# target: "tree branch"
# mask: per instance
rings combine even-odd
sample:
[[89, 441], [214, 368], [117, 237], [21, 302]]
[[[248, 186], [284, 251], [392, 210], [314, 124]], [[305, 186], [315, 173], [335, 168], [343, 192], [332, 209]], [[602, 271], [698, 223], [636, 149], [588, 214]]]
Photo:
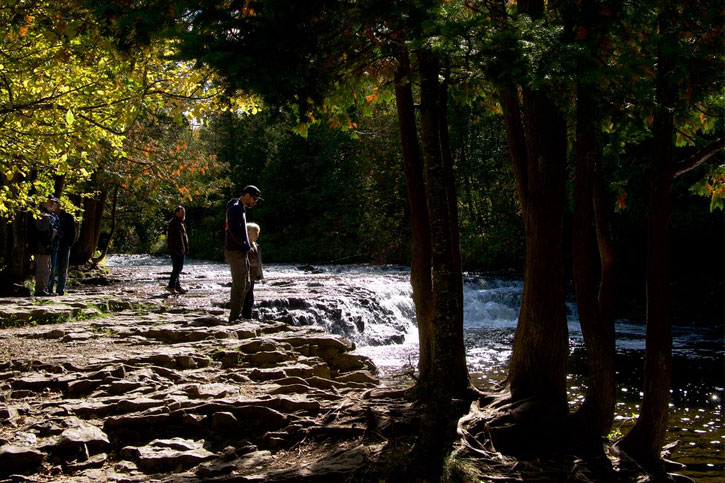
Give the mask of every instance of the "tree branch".
[[701, 165], [724, 148], [725, 148], [725, 139], [721, 138], [710, 144], [688, 159], [678, 163], [670, 170], [669, 174], [674, 178], [679, 176]]

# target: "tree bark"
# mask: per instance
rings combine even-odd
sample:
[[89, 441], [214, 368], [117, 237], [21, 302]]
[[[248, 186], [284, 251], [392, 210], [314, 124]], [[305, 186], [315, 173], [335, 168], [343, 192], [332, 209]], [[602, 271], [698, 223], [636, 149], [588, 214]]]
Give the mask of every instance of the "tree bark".
[[509, 380], [513, 401], [519, 401], [530, 398], [547, 406], [558, 416], [565, 416], [568, 411], [566, 393], [566, 361], [568, 354], [568, 336], [565, 315], [563, 272], [563, 230], [565, 161], [566, 157], [566, 124], [561, 114], [544, 92], [524, 92], [524, 119], [526, 143], [526, 186], [519, 190], [525, 192], [524, 224], [526, 237], [525, 269], [522, 302], [509, 371]]
[[54, 178], [54, 194], [57, 198], [61, 197], [65, 187], [65, 183], [66, 179], [65, 175], [56, 175]]
[[408, 197], [412, 228], [411, 282], [418, 326], [420, 351], [418, 367], [420, 384], [430, 383], [433, 363], [433, 348], [435, 343], [432, 322], [433, 316], [431, 266], [431, 239], [428, 209], [426, 199], [423, 166], [418, 139], [415, 116], [414, 100], [412, 91], [410, 59], [408, 51], [403, 49], [397, 54], [398, 66], [395, 76], [395, 92], [400, 133], [407, 193]]
[[464, 361], [461, 368], [460, 357], [463, 350], [462, 330], [458, 327], [461, 296], [455, 292], [460, 285], [457, 278], [462, 274], [454, 272], [461, 262], [456, 263], [455, 258], [457, 250], [453, 245], [456, 236], [453, 232], [458, 230], [450, 210], [450, 203], [456, 200], [449, 200], [449, 194], [446, 182], [446, 169], [441, 149], [440, 136], [443, 128], [440, 124], [440, 86], [438, 80], [440, 70], [437, 60], [431, 52], [423, 50], [418, 52], [421, 81], [421, 125], [423, 156], [426, 174], [427, 201], [430, 219], [432, 256], [433, 303], [434, 309], [433, 322], [435, 334], [434, 361], [434, 379], [437, 385], [433, 392], [440, 392], [441, 399], [450, 399], [450, 395], [461, 390], [461, 385], [467, 381], [467, 372]]
[[499, 90], [501, 104], [506, 128], [507, 141], [512, 161], [512, 166], [516, 182], [517, 189], [522, 210], [526, 209], [528, 198], [526, 190], [528, 183], [526, 168], [527, 163], [526, 144], [523, 122], [521, 118], [521, 112], [517, 89], [511, 85], [503, 88]]
[[610, 232], [608, 227], [609, 219], [603, 196], [603, 190], [596, 187], [601, 185], [599, 168], [601, 157], [596, 138], [598, 129], [596, 102], [592, 94], [592, 86], [579, 85], [577, 101], [576, 158], [576, 173], [572, 238], [572, 253], [573, 273], [579, 317], [588, 358], [589, 378], [585, 400], [575, 414], [575, 418], [586, 436], [597, 439], [608, 434], [612, 427], [616, 398], [615, 365], [615, 336], [612, 303], [614, 259]]
[[643, 399], [639, 416], [633, 428], [619, 443], [620, 447], [632, 457], [649, 467], [657, 464], [665, 440], [668, 418], [672, 365], [672, 332], [669, 281], [670, 244], [669, 229], [674, 158], [674, 116], [673, 111], [676, 95], [676, 86], [671, 78], [675, 64], [670, 49], [662, 44], [672, 42], [670, 36], [676, 10], [666, 1], [661, 3], [659, 18], [659, 28], [663, 35], [658, 48], [656, 77], [655, 108], [653, 124], [653, 154], [648, 209], [646, 288], [646, 348]]
[[451, 336], [453, 345], [450, 349], [453, 353], [449, 376], [453, 377], [453, 391], [455, 397], [462, 397], [470, 386], [470, 382], [466, 363], [463, 327], [463, 282], [459, 227], [458, 203], [457, 192], [455, 182], [454, 161], [451, 151], [448, 127], [447, 106], [447, 83], [439, 85], [438, 122], [439, 138], [443, 176], [443, 181], [447, 203], [447, 221], [450, 227], [450, 245], [447, 249], [449, 261], [444, 263], [450, 267], [450, 277], [452, 278], [455, 313]]
[[15, 282], [22, 282], [29, 274], [30, 265], [29, 261], [30, 255], [27, 244], [28, 234], [28, 225], [32, 217], [29, 212], [22, 211], [17, 213], [11, 224], [12, 241], [8, 263], [8, 267], [10, 278]]
[[[511, 414], [516, 424], [493, 428], [494, 440], [499, 439], [499, 447], [510, 444], [512, 450], [526, 446], [537, 447], [537, 440], [554, 440], [560, 432], [551, 430], [552, 426], [559, 427], [564, 424], [568, 414], [566, 387], [566, 362], [568, 355], [568, 337], [565, 313], [565, 296], [563, 274], [563, 221], [565, 194], [564, 184], [567, 143], [566, 123], [563, 115], [546, 92], [505, 85], [499, 91], [507, 133], [507, 138], [523, 214], [526, 245], [525, 254], [524, 289], [507, 380], [510, 389], [512, 406], [516, 408]], [[537, 19], [543, 14], [543, 0], [528, 0], [518, 4], [519, 12]], [[501, 1], [501, 10], [495, 19], [502, 30], [506, 28], [505, 10]]]
[[99, 263], [106, 257], [107, 253], [109, 247], [117, 226], [116, 212], [117, 208], [118, 194], [119, 189], [117, 185], [114, 190], [112, 205], [111, 220], [111, 225], [110, 230], [108, 236], [105, 240], [103, 246], [99, 246], [100, 253], [98, 257], [92, 257], [91, 262], [95, 266]]
[[106, 196], [106, 192], [102, 190], [97, 198], [85, 198], [84, 207], [79, 239], [77, 243], [73, 245], [71, 252], [70, 263], [74, 265], [81, 265], [91, 260], [96, 249], [100, 235], [101, 226]]
[[432, 377], [428, 390], [424, 395], [425, 407], [416, 446], [416, 454], [430, 477], [437, 477], [440, 470], [445, 446], [455, 435], [455, 425], [450, 423], [458, 419], [453, 411], [452, 401], [454, 394], [462, 394], [468, 389], [468, 377], [461, 328], [456, 325], [460, 323], [459, 312], [463, 310], [459, 303], [462, 297], [457, 294], [457, 279], [462, 273], [455, 273], [454, 231], [458, 230], [451, 213], [445, 163], [441, 143], [441, 131], [448, 126], [441, 126], [439, 68], [438, 62], [433, 53], [427, 50], [418, 50], [417, 57], [420, 71], [421, 97], [421, 136], [426, 178], [426, 194], [430, 223], [432, 258], [431, 268], [433, 292], [433, 327], [434, 337]]
[[[6, 267], [2, 274], [3, 281], [1, 291], [9, 295], [13, 295], [16, 290], [13, 284], [21, 284], [30, 277], [30, 254], [28, 246], [28, 227], [33, 216], [27, 211], [18, 211], [12, 220], [4, 220], [5, 224], [5, 244], [3, 254], [5, 258]], [[25, 179], [24, 177], [15, 177], [9, 184], [10, 189], [17, 197], [18, 193], [16, 184]], [[31, 174], [30, 180], [34, 180], [35, 174]]]

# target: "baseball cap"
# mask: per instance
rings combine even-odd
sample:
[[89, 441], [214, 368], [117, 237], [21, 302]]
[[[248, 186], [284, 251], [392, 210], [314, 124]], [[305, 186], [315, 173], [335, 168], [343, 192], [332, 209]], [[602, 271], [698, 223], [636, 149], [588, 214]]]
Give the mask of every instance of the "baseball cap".
[[243, 188], [242, 192], [242, 196], [248, 193], [255, 197], [259, 200], [264, 200], [261, 196], [261, 192], [256, 186], [252, 185], [248, 185]]

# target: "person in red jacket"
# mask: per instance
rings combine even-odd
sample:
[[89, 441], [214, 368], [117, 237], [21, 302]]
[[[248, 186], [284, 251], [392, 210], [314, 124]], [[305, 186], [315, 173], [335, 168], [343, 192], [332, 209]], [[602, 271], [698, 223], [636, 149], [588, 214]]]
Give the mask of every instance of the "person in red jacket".
[[185, 217], [185, 208], [178, 205], [174, 211], [174, 215], [168, 223], [167, 244], [172, 262], [172, 270], [167, 288], [168, 291], [173, 294], [183, 294], [189, 291], [181, 287], [179, 278], [184, 265], [185, 256], [189, 254], [189, 242], [184, 223]]

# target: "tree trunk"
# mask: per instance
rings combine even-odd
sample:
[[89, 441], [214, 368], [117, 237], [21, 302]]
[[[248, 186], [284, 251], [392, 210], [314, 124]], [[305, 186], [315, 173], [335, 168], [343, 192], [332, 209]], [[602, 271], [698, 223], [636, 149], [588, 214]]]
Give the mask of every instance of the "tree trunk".
[[434, 379], [437, 387], [431, 392], [439, 392], [441, 400], [450, 400], [450, 394], [463, 392], [461, 386], [467, 383], [465, 360], [461, 366], [461, 355], [465, 355], [461, 330], [457, 325], [460, 320], [462, 296], [455, 291], [461, 286], [458, 279], [461, 275], [460, 271], [456, 273], [456, 266], [460, 270], [460, 260], [456, 261], [457, 249], [452, 245], [457, 238], [455, 220], [450, 210], [451, 202], [455, 203], [455, 198], [449, 201], [449, 189], [447, 185], [447, 175], [440, 142], [441, 130], [448, 127], [440, 125], [440, 86], [438, 80], [440, 70], [437, 61], [430, 51], [419, 51], [418, 56], [421, 79], [421, 124], [423, 155], [426, 173], [427, 200], [430, 219], [432, 256], [433, 299], [434, 312], [433, 321], [435, 334], [434, 359]]
[[105, 240], [103, 246], [99, 246], [98, 248], [101, 252], [98, 257], [94, 257], [90, 260], [95, 267], [99, 263], [106, 257], [107, 253], [109, 247], [117, 226], [116, 214], [118, 195], [118, 186], [115, 186], [112, 204], [111, 221], [111, 225], [110, 230], [108, 236]]
[[451, 337], [454, 345], [450, 349], [454, 351], [449, 376], [453, 377], [453, 392], [455, 397], [462, 397], [469, 387], [470, 383], [466, 361], [463, 328], [463, 282], [459, 227], [458, 202], [455, 182], [454, 161], [451, 151], [448, 128], [447, 105], [447, 84], [441, 84], [439, 88], [439, 102], [438, 106], [439, 116], [439, 137], [444, 186], [447, 204], [448, 223], [450, 227], [450, 246], [448, 250], [449, 261], [444, 263], [449, 264], [452, 278], [455, 313]]
[[415, 116], [409, 55], [404, 49], [398, 56], [398, 67], [395, 77], [395, 91], [408, 199], [413, 233], [411, 265], [411, 282], [419, 335], [420, 351], [418, 367], [420, 384], [430, 383], [433, 361], [433, 348], [435, 343], [432, 322], [433, 317], [431, 268], [431, 239], [429, 218], [426, 200], [423, 166], [419, 147]]
[[86, 198], [84, 202], [84, 210], [79, 239], [77, 243], [73, 245], [71, 253], [70, 263], [74, 265], [81, 265], [91, 260], [96, 249], [100, 235], [101, 226], [106, 196], [106, 192], [102, 190], [97, 198]]
[[[14, 295], [18, 293], [16, 285], [20, 285], [31, 276], [30, 265], [30, 253], [28, 245], [28, 228], [33, 216], [27, 211], [16, 211], [13, 221], [5, 220], [6, 226], [4, 253], [6, 266], [2, 275], [3, 281], [1, 291], [9, 295]], [[26, 180], [26, 176], [20, 175], [13, 178], [9, 183], [10, 192], [19, 197], [17, 184]], [[29, 177], [30, 183], [36, 179], [37, 173], [33, 170]]]
[[54, 178], [54, 195], [59, 199], [62, 195], [65, 185], [66, 178], [65, 175], [56, 175]]
[[440, 70], [437, 60], [430, 51], [422, 50], [417, 52], [421, 83], [421, 133], [426, 179], [426, 195], [430, 220], [432, 259], [431, 269], [433, 288], [433, 327], [434, 337], [432, 377], [429, 389], [425, 395], [426, 406], [421, 421], [420, 431], [416, 446], [416, 455], [422, 463], [429, 477], [436, 477], [441, 468], [445, 445], [452, 440], [455, 433], [455, 424], [450, 424], [458, 418], [453, 412], [452, 399], [454, 394], [463, 394], [468, 386], [468, 379], [461, 328], [456, 325], [460, 323], [459, 313], [462, 309], [458, 302], [463, 298], [455, 292], [459, 286], [457, 279], [462, 273], [455, 273], [456, 264], [453, 232], [458, 230], [451, 213], [446, 170], [441, 143], [441, 132], [448, 126], [441, 126], [439, 74]]
[[12, 222], [10, 223], [12, 238], [11, 246], [9, 251], [8, 270], [9, 278], [16, 283], [21, 283], [26, 279], [30, 272], [30, 255], [27, 244], [28, 236], [28, 225], [31, 221], [31, 214], [25, 211], [17, 212]]
[[[511, 85], [500, 90], [509, 147], [523, 212], [526, 243], [524, 287], [518, 324], [515, 334], [508, 379], [512, 402], [517, 408], [513, 415], [517, 428], [498, 432], [501, 438], [515, 446], [536, 445], [536, 440], [557, 438], [560, 431], [551, 431], [552, 426], [563, 425], [568, 414], [566, 387], [566, 360], [568, 356], [568, 337], [565, 313], [565, 296], [563, 274], [563, 221], [565, 194], [564, 185], [567, 142], [566, 123], [562, 114], [545, 92], [522, 89], [523, 110], [519, 106], [518, 90]], [[536, 19], [543, 11], [543, 0], [528, 0], [519, 4], [519, 11]]]
[[674, 7], [663, 1], [659, 17], [659, 30], [664, 33], [658, 48], [656, 79], [655, 108], [653, 127], [653, 153], [648, 210], [646, 284], [646, 317], [647, 331], [643, 398], [640, 413], [634, 427], [620, 442], [620, 447], [632, 457], [649, 467], [654, 467], [660, 459], [660, 453], [665, 440], [668, 418], [672, 365], [672, 333], [669, 278], [670, 239], [669, 234], [674, 158], [674, 119], [673, 110], [676, 94], [676, 87], [672, 78], [675, 63], [669, 43], [673, 41], [669, 36], [675, 19]]
[[1, 258], [6, 266], [8, 262], [8, 255], [7, 251], [8, 247], [8, 227], [9, 223], [7, 219], [0, 217], [0, 260]]
[[612, 427], [616, 398], [615, 367], [615, 334], [612, 310], [613, 272], [614, 260], [606, 206], [604, 200], [598, 199], [604, 195], [595, 185], [601, 185], [599, 168], [600, 154], [596, 139], [598, 128], [596, 103], [592, 94], [592, 86], [579, 85], [577, 100], [576, 165], [572, 243], [572, 260], [578, 312], [587, 354], [589, 370], [589, 380], [585, 399], [575, 415], [579, 427], [584, 430], [584, 434], [596, 440], [608, 434]]
[[524, 118], [526, 146], [526, 178], [524, 216], [526, 243], [524, 286], [520, 313], [509, 371], [509, 380], [513, 401], [529, 399], [548, 406], [553, 416], [564, 417], [568, 411], [566, 392], [566, 360], [568, 356], [568, 336], [565, 315], [565, 299], [563, 275], [563, 228], [565, 164], [566, 156], [566, 124], [561, 114], [544, 92], [524, 92]]

